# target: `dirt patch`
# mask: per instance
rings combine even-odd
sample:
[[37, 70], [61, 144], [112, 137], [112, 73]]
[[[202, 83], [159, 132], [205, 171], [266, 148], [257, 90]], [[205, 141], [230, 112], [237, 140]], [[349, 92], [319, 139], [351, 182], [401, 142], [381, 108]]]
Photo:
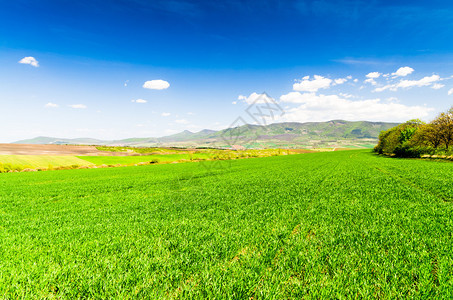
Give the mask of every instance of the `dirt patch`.
[[136, 154], [116, 152], [101, 151], [97, 150], [95, 146], [62, 145], [48, 145], [26, 144], [0, 144], [0, 155], [62, 155], [85, 156], [124, 156], [139, 155], [141, 154]]

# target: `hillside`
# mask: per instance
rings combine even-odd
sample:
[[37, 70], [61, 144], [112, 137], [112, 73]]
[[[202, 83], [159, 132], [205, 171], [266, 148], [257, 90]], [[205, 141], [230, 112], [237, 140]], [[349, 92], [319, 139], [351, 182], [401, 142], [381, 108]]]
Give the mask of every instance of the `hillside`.
[[284, 148], [299, 147], [307, 148], [326, 147], [364, 147], [368, 148], [376, 144], [379, 133], [397, 125], [396, 123], [358, 121], [333, 120], [325, 122], [309, 122], [303, 123], [291, 122], [270, 124], [266, 126], [252, 125], [246, 125], [234, 128], [229, 128], [217, 131], [205, 129], [198, 132], [184, 131], [173, 135], [157, 138], [132, 138], [121, 140], [109, 141], [85, 138], [72, 139], [43, 137], [19, 141], [14, 143], [40, 144], [83, 144], [106, 145], [153, 146], [201, 147], [230, 147], [234, 145], [240, 145], [250, 148], [259, 148], [280, 147]]

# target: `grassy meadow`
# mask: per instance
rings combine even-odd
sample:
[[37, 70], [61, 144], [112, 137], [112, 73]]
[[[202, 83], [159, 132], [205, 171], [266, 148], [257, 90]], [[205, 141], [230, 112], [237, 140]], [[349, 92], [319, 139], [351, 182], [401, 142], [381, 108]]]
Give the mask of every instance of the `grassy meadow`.
[[368, 150], [352, 150], [236, 160], [154, 165], [136, 167], [57, 171], [53, 172], [0, 174], [0, 298], [168, 298], [250, 299], [325, 298], [451, 298], [453, 294], [453, 163], [446, 161], [431, 161], [396, 159], [374, 155]]

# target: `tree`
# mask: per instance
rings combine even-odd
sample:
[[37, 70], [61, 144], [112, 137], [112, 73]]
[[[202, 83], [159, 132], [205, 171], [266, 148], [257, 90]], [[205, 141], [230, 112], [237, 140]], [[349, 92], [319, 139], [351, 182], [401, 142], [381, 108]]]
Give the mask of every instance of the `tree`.
[[447, 112], [443, 113], [440, 114], [436, 119], [431, 122], [434, 126], [434, 129], [438, 130], [438, 133], [445, 146], [448, 151], [449, 147], [449, 146], [453, 144], [453, 105]]
[[420, 126], [419, 128], [412, 138], [411, 141], [411, 145], [414, 146], [430, 146], [436, 149], [440, 146], [442, 142], [442, 138], [440, 134], [440, 130], [438, 125], [431, 123]]

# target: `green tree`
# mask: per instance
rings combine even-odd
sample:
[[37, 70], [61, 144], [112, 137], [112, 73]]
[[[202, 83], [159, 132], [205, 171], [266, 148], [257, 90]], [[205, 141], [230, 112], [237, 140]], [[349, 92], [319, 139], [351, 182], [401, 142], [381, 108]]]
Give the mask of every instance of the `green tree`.
[[440, 114], [432, 123], [438, 131], [438, 133], [442, 141], [445, 145], [445, 147], [448, 151], [449, 147], [453, 144], [453, 105], [447, 112], [443, 113]]

